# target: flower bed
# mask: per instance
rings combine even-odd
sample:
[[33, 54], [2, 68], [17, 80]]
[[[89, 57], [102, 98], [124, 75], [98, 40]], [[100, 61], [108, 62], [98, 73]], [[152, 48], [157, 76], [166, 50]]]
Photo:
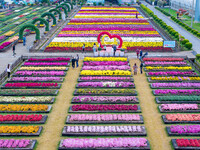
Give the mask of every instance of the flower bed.
[[78, 97], [73, 97], [72, 102], [73, 103], [138, 103], [138, 99], [134, 96], [76, 96]]
[[22, 77], [27, 76], [31, 76], [31, 77], [35, 76], [39, 77], [40, 76], [51, 76], [49, 77], [56, 76], [64, 76], [67, 74], [63, 71], [28, 71], [24, 70], [26, 71], [18, 71], [12, 76], [24, 76]]
[[63, 136], [106, 136], [107, 135], [112, 136], [125, 136], [123, 135], [132, 136], [136, 135], [139, 136], [146, 136], [146, 131], [144, 126], [65, 126], [62, 133]]
[[108, 62], [113, 61], [123, 61], [127, 62], [129, 60], [125, 57], [84, 57], [84, 60], [82, 61], [110, 61]]
[[63, 78], [59, 77], [13, 77], [8, 81], [6, 82], [36, 82], [40, 81], [45, 82], [63, 82]]
[[186, 96], [195, 95], [200, 95], [200, 90], [198, 89], [159, 89], [157, 90], [153, 90], [153, 94], [156, 95], [165, 95], [163, 96], [168, 95], [188, 95]]
[[183, 72], [179, 71], [170, 71], [166, 72], [162, 71], [164, 72], [150, 72], [146, 73], [148, 77], [149, 76], [198, 76], [198, 74], [196, 72], [190, 71]]
[[87, 61], [83, 62], [83, 65], [86, 66], [115, 66], [128, 65], [128, 61], [92, 61], [86, 62]]
[[67, 62], [26, 62], [22, 65], [25, 66], [69, 66], [69, 63]]
[[165, 124], [180, 123], [178, 124], [187, 123], [192, 123], [199, 124], [200, 122], [200, 114], [166, 114], [168, 115], [163, 115], [162, 118]]
[[199, 136], [200, 134], [200, 125], [173, 125], [169, 127], [165, 127], [167, 128], [167, 133], [168, 131], [169, 136]]
[[104, 75], [109, 76], [130, 76], [131, 75], [131, 71], [117, 70], [82, 70], [80, 74], [81, 75], [90, 75], [91, 76], [96, 75], [100, 76]]
[[55, 98], [47, 96], [43, 97], [45, 96], [30, 97], [29, 96], [17, 97], [9, 96], [11, 97], [5, 96], [0, 96], [0, 103], [13, 103], [11, 104], [16, 103], [27, 103], [29, 104], [34, 103], [32, 104], [39, 103], [45, 103], [50, 104], [54, 102], [55, 100]]
[[184, 61], [184, 58], [177, 58], [163, 57], [157, 57], [153, 58], [155, 57], [151, 57], [149, 58], [144, 58], [143, 61], [176, 61], [181, 62], [179, 61]]
[[38, 113], [45, 113], [43, 112], [47, 113], [50, 112], [50, 111], [52, 107], [52, 106], [47, 105], [43, 105], [39, 104], [38, 105], [34, 104], [34, 105], [29, 104], [25, 105], [11, 104], [7, 104], [9, 105], [0, 105], [0, 112], [3, 113], [8, 113], [6, 112], [13, 113], [27, 113], [31, 112]]
[[200, 83], [185, 83], [181, 82], [183, 83], [154, 83], [150, 84], [150, 87], [153, 88], [195, 88], [193, 89], [197, 88], [200, 88]]
[[19, 89], [21, 90], [13, 89], [8, 89], [10, 90], [6, 89], [1, 89], [0, 91], [0, 95], [3, 96], [56, 96], [58, 94], [58, 90], [25, 90]]
[[148, 81], [151, 82], [189, 82], [187, 81], [192, 82], [200, 82], [200, 77], [189, 77], [185, 76], [187, 77], [175, 76], [170, 76], [166, 77], [152, 77], [148, 78]]
[[180, 62], [178, 61], [172, 62], [174, 61], [145, 61], [144, 63], [147, 67], [147, 65], [158, 66], [188, 66], [187, 62], [181, 61]]
[[156, 102], [159, 103], [200, 103], [200, 96], [163, 96], [159, 97], [156, 97]]
[[10, 89], [19, 88], [23, 88], [27, 89], [26, 88], [28, 89], [33, 88], [38, 88], [36, 89], [43, 88], [41, 89], [46, 88], [55, 88], [57, 89], [61, 87], [61, 84], [53, 83], [48, 83], [40, 82], [42, 83], [37, 83], [31, 82], [33, 83], [7, 83], [3, 86], [0, 88], [5, 89]]
[[131, 89], [77, 89], [79, 90], [75, 90], [74, 95], [74, 96], [83, 95], [92, 95], [96, 96], [94, 95], [109, 96], [115, 96], [117, 95], [122, 96], [120, 95], [125, 96], [123, 95], [132, 96], [136, 96], [137, 94], [137, 92], [135, 90]]
[[57, 61], [70, 61], [70, 58], [59, 57], [55, 58], [40, 58], [42, 59], [38, 58], [31, 58], [27, 60], [29, 61], [33, 62], [31, 61], [37, 62], [41, 62], [42, 60], [42, 62], [46, 61], [50, 62]]
[[191, 149], [189, 150], [196, 149], [196, 150], [200, 149], [200, 140], [198, 139], [172, 139], [172, 144], [175, 150], [187, 150]]
[[117, 77], [103, 76], [82, 76], [84, 77], [80, 77], [78, 80], [78, 82], [84, 82], [88, 81], [93, 82], [98, 81], [96, 82], [101, 81], [103, 81], [101, 80], [106, 81], [133, 81], [133, 78], [131, 77]]
[[35, 140], [19, 139], [1, 139], [0, 142], [0, 148], [3, 150], [25, 150], [30, 149], [28, 150], [33, 150], [35, 146], [37, 141]]
[[147, 66], [143, 69], [146, 71], [171, 71], [169, 70], [174, 71], [178, 71], [176, 70], [185, 71], [191, 71], [192, 69], [192, 67], [190, 66], [179, 67], [175, 66], [164, 67], [160, 66]]
[[195, 104], [163, 104], [159, 106], [159, 109], [161, 113], [174, 112], [200, 112], [199, 107], [199, 105]]
[[114, 149], [112, 148], [121, 149], [141, 149], [139, 148], [143, 149], [150, 150], [149, 144], [147, 140], [144, 138], [87, 138], [83, 139], [77, 138], [69, 138], [61, 141], [59, 146], [59, 150], [64, 149], [89, 149], [93, 148], [95, 149], [100, 147], [103, 149]]
[[39, 136], [41, 132], [43, 127], [41, 126], [0, 126], [0, 136]]
[[67, 118], [66, 123], [69, 124], [94, 124], [92, 123], [96, 124], [103, 123], [103, 124], [120, 123], [144, 123], [143, 121], [143, 117], [141, 115], [133, 114], [74, 114], [67, 116]]
[[84, 66], [83, 65], [82, 70], [130, 70], [130, 66], [126, 65], [122, 65], [120, 66]]
[[68, 69], [67, 67], [22, 67], [18, 70], [26, 70], [24, 71], [29, 70], [34, 70], [32, 71], [39, 70], [47, 70], [45, 71], [52, 70], [57, 70], [62, 71], [60, 70], [65, 71], [69, 70]]
[[135, 87], [134, 83], [130, 82], [82, 82], [80, 83], [79, 83], [75, 86], [78, 88], [90, 88], [88, 87], [97, 88], [135, 88]]
[[79, 105], [72, 105], [69, 110], [69, 112], [141, 112], [141, 110], [139, 106], [137, 105], [130, 105], [116, 104], [112, 104], [108, 105], [104, 104], [105, 105], [99, 104], [81, 104]]
[[42, 116], [42, 115], [33, 114], [29, 115], [20, 115], [16, 114], [18, 115], [0, 115], [0, 124], [44, 124], [46, 121], [48, 116], [46, 115]]

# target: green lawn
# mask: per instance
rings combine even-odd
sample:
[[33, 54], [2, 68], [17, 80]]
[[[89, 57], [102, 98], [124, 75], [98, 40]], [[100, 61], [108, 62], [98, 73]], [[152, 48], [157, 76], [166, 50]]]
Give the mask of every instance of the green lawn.
[[[188, 15], [184, 15], [181, 17], [186, 19], [184, 20], [183, 21], [183, 22], [190, 26], [191, 26], [191, 17], [187, 16]], [[200, 31], [200, 23], [194, 23], [193, 21], [193, 28], [196, 29], [199, 33]], [[176, 11], [171, 9], [170, 10], [170, 14], [174, 16], [175, 17], [177, 17]], [[169, 13], [169, 8], [164, 8], [162, 9]]]

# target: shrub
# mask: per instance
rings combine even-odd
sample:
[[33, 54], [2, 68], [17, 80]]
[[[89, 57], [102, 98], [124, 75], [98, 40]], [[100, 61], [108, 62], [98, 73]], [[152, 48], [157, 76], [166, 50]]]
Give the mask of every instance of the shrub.
[[87, 4], [87, 6], [90, 6], [90, 4]]
[[101, 5], [104, 6], [104, 4]]
[[197, 36], [200, 37], [200, 33], [197, 33]]
[[130, 4], [127, 5], [130, 6]]
[[175, 38], [179, 39], [179, 33], [176, 33], [175, 36]]
[[121, 4], [118, 5], [121, 6]]
[[112, 4], [109, 5], [112, 6]]
[[200, 59], [200, 54], [197, 54], [196, 57], [196, 59]]
[[182, 44], [184, 44], [190, 41], [188, 39], [184, 39], [182, 42]]
[[96, 2], [93, 2], [93, 5], [96, 6]]
[[190, 50], [192, 47], [192, 43], [188, 42], [185, 44], [185, 47]]
[[100, 3], [99, 1], [98, 5], [102, 5], [101, 1]]

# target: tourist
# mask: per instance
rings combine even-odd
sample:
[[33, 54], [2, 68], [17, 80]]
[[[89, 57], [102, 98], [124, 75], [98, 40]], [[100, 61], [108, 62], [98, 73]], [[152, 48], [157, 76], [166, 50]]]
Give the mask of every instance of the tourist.
[[10, 73], [11, 72], [10, 68], [11, 70], [10, 65], [9, 63], [6, 70], [7, 71], [8, 77], [9, 79], [10, 77]]
[[115, 53], [117, 49], [116, 45], [114, 43], [113, 47], [114, 53], [114, 57], [115, 55]]
[[97, 50], [96, 42], [95, 44], [94, 42], [93, 49], [94, 54]]
[[[82, 49], [82, 53], [84, 53], [85, 49], [85, 44], [83, 43]], [[86, 52], [85, 51], [85, 53], [86, 53]]]
[[77, 53], [76, 60], [76, 69], [79, 65], [78, 64], [79, 59], [79, 55]]
[[134, 66], [133, 65], [134, 75], [137, 75], [137, 71], [138, 65], [137, 67], [136, 62]]
[[143, 62], [144, 61], [141, 61], [140, 68], [141, 75], [143, 73], [143, 69], [142, 71], [144, 65]]
[[74, 69], [75, 65], [75, 61], [76, 61], [75, 57], [73, 57], [72, 62], [72, 66]]
[[14, 43], [12, 48], [13, 52], [13, 56], [15, 56], [16, 55], [15, 50], [15, 45]]
[[106, 49], [106, 44], [104, 47], [105, 51]]
[[177, 13], [177, 19], [179, 19], [179, 13]]
[[139, 57], [140, 61], [142, 58], [143, 52], [144, 51], [140, 50], [140, 59]]
[[138, 20], [138, 15], [136, 11], [136, 17]]
[[26, 38], [27, 37], [23, 36], [23, 46], [27, 45], [26, 44]]
[[138, 48], [136, 51], [137, 58], [139, 58], [139, 52], [140, 52]]

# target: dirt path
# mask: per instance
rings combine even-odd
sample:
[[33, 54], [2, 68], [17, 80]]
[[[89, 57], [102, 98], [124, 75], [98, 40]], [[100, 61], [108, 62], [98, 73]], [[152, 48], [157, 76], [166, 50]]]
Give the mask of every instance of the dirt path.
[[[138, 74], [134, 76], [134, 81], [136, 88], [136, 89], [139, 94], [138, 99], [139, 97], [140, 105], [142, 110], [142, 114], [144, 118], [145, 128], [146, 126], [147, 132], [147, 137], [150, 143], [151, 149], [154, 150], [170, 150], [171, 148], [170, 143], [170, 139], [172, 138], [168, 137], [168, 136], [165, 130], [165, 127], [161, 119], [161, 115], [158, 111], [157, 109], [157, 105], [155, 102], [154, 98], [155, 98], [152, 94], [152, 90], [150, 89], [149, 84], [147, 80], [147, 78], [144, 73], [143, 71], [143, 74], [140, 74], [140, 70], [138, 67]], [[140, 65], [140, 61], [135, 59], [131, 59], [130, 62], [131, 67], [136, 63], [139, 68]]]
[[[76, 82], [80, 72], [81, 67], [73, 69], [74, 68], [70, 67], [64, 82], [63, 83], [61, 89], [59, 90], [59, 94], [56, 98], [56, 102], [53, 104], [53, 108], [52, 112], [48, 115], [48, 120], [46, 124], [44, 125], [44, 129], [42, 134], [39, 138], [35, 138], [37, 139], [39, 144], [38, 143], [37, 149], [40, 150], [56, 150], [58, 147], [59, 140], [62, 139], [61, 134], [63, 127], [64, 127], [68, 109], [70, 105], [71, 100], [73, 96], [73, 93], [75, 89]], [[79, 63], [80, 63], [79, 66], [82, 66], [82, 60], [80, 60]]]

